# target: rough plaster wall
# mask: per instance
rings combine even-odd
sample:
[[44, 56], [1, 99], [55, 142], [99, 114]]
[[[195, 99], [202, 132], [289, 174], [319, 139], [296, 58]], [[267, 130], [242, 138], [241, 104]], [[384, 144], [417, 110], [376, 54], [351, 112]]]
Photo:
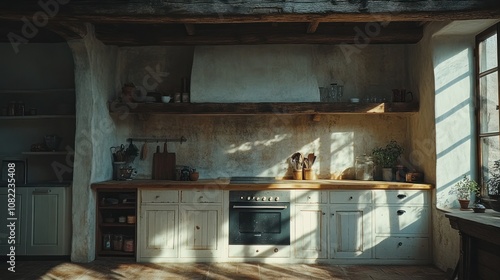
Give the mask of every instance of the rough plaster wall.
[[[200, 170], [200, 178], [211, 178], [235, 176], [291, 176], [287, 160], [294, 152], [299, 151], [305, 154], [313, 152], [318, 156], [314, 168], [320, 178], [334, 177], [354, 164], [355, 156], [370, 152], [374, 147], [382, 145], [393, 139], [403, 144], [407, 143], [406, 134], [407, 118], [402, 116], [358, 115], [323, 116], [319, 122], [312, 121], [310, 116], [217, 116], [207, 117], [185, 116], [161, 116], [152, 116], [146, 120], [140, 120], [135, 116], [131, 116], [123, 121], [129, 122], [132, 117], [134, 122], [132, 135], [122, 135], [121, 138], [142, 136], [176, 138], [185, 137], [189, 140], [183, 144], [175, 143], [168, 143], [168, 151], [176, 153], [177, 164], [190, 166]], [[140, 178], [151, 178], [152, 158], [157, 143], [148, 143], [149, 153], [146, 161], [136, 159], [134, 165], [138, 170]], [[164, 143], [159, 143], [162, 150]], [[382, 129], [387, 133], [381, 134]]]
[[390, 99], [392, 88], [408, 88], [406, 64], [407, 59], [404, 45], [380, 45], [366, 46], [362, 48], [352, 47], [357, 50], [351, 54], [346, 55], [341, 46], [283, 45], [271, 46], [221, 46], [199, 47], [195, 49], [192, 78], [191, 102], [279, 102], [319, 101], [319, 87], [326, 87], [333, 82], [344, 85], [344, 100], [354, 97], [374, 97]]
[[76, 114], [75, 155], [74, 161], [75, 165], [73, 183], [73, 230], [71, 260], [75, 262], [88, 262], [93, 260], [95, 255], [95, 199], [89, 184], [98, 181], [103, 181], [111, 178], [112, 170], [111, 164], [102, 164], [110, 161], [109, 147], [116, 142], [115, 137], [114, 123], [110, 120], [106, 102], [113, 93], [114, 70], [116, 66], [116, 48], [105, 46], [94, 38], [92, 27], [88, 26], [88, 35], [83, 39], [68, 42], [72, 50], [75, 62]]

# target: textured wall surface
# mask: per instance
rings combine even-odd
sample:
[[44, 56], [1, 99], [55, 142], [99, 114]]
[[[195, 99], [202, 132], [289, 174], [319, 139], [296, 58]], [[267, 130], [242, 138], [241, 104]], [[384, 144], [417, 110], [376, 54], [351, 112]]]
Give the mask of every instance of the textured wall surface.
[[75, 262], [88, 262], [93, 260], [95, 256], [95, 198], [89, 184], [98, 181], [102, 181], [111, 178], [112, 170], [111, 164], [102, 164], [110, 161], [109, 147], [115, 142], [114, 124], [110, 119], [106, 102], [113, 91], [114, 69], [116, 65], [116, 48], [107, 47], [95, 39], [92, 30], [89, 26], [89, 34], [82, 40], [77, 40], [69, 42], [75, 61], [76, 113], [76, 124], [73, 187], [73, 205], [72, 209], [73, 225], [71, 260]]
[[406, 47], [402, 45], [379, 45], [367, 46], [358, 49], [352, 54], [346, 55], [341, 46], [285, 45], [276, 45], [264, 46], [221, 46], [199, 47], [195, 49], [192, 73], [192, 80], [191, 101], [196, 102], [260, 102], [267, 101], [276, 102], [319, 101], [319, 87], [326, 87], [331, 83], [344, 84], [345, 100], [351, 97], [377, 97], [390, 99], [392, 88], [407, 88], [407, 66]]
[[[295, 152], [299, 151], [305, 154], [314, 153], [318, 156], [314, 168], [319, 178], [329, 178], [337, 176], [353, 165], [356, 156], [371, 152], [376, 146], [384, 145], [393, 138], [405, 146], [407, 141], [406, 136], [407, 118], [402, 116], [356, 115], [322, 116], [319, 122], [312, 121], [310, 116], [215, 116], [211, 117], [181, 116], [168, 116], [156, 115], [144, 121], [131, 116], [134, 120], [131, 135], [120, 135], [121, 140], [130, 136], [137, 137], [143, 135], [155, 137], [179, 138], [183, 136], [189, 140], [183, 144], [175, 143], [168, 143], [168, 151], [176, 153], [177, 164], [190, 166], [200, 170], [200, 178], [211, 178], [235, 176], [291, 176], [287, 159]], [[134, 164], [138, 169], [140, 177], [151, 178], [152, 154], [158, 144], [148, 143], [149, 153], [146, 160], [135, 159]], [[164, 143], [159, 143], [162, 150]], [[122, 122], [117, 119], [117, 125]], [[386, 131], [382, 135], [379, 131]]]

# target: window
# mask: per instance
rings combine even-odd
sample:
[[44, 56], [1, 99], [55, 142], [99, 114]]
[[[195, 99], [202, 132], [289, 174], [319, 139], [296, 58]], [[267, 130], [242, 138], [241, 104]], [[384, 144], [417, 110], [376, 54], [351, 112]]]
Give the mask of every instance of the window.
[[[499, 73], [498, 69], [499, 61], [499, 43], [498, 32], [500, 23], [486, 30], [476, 37], [476, 111], [477, 124], [478, 174], [480, 174], [480, 184], [484, 186], [489, 177], [489, 170], [495, 161], [500, 159], [500, 125], [499, 102]], [[487, 190], [485, 187], [482, 191], [483, 196], [487, 196]]]

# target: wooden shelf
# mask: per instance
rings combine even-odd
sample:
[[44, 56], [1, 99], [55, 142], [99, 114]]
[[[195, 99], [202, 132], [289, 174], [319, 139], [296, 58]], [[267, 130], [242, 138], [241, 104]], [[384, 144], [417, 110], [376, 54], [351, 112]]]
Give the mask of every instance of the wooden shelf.
[[42, 156], [53, 155], [64, 155], [73, 154], [72, 152], [64, 151], [41, 151], [39, 152], [22, 152], [22, 155]]
[[2, 89], [0, 90], [0, 94], [7, 94], [11, 93], [20, 94], [24, 93], [27, 94], [38, 94], [57, 93], [69, 92], [73, 92], [76, 90], [73, 88], [57, 88], [55, 89]]
[[137, 224], [120, 223], [103, 223], [99, 225], [102, 227], [135, 227], [136, 225]]
[[31, 115], [27, 116], [0, 116], [0, 120], [29, 120], [48, 119], [74, 119], [75, 117], [75, 115]]
[[106, 250], [102, 250], [98, 252], [98, 255], [103, 256], [135, 256], [135, 252], [126, 252], [122, 251]]
[[321, 114], [363, 114], [414, 113], [419, 111], [419, 103], [414, 102], [402, 103], [353, 103], [341, 102], [333, 103], [311, 102], [296, 102], [294, 103], [166, 103], [111, 103], [109, 107], [110, 112], [114, 114], [119, 114], [124, 112], [142, 114], [176, 114], [199, 115], [251, 115], [280, 114], [297, 115], [304, 114], [308, 115]]
[[109, 210], [116, 209], [120, 210], [127, 209], [136, 209], [136, 208], [135, 204], [126, 205], [118, 204], [117, 205], [101, 206], [99, 206], [99, 209], [104, 209]]

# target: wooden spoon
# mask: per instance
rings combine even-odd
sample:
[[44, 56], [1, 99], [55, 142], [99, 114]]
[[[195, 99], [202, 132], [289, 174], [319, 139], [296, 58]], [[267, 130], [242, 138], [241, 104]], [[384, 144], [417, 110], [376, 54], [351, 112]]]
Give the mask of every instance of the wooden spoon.
[[146, 141], [145, 141], [141, 149], [140, 158], [141, 160], [145, 160], [147, 158], [148, 150], [148, 146]]

